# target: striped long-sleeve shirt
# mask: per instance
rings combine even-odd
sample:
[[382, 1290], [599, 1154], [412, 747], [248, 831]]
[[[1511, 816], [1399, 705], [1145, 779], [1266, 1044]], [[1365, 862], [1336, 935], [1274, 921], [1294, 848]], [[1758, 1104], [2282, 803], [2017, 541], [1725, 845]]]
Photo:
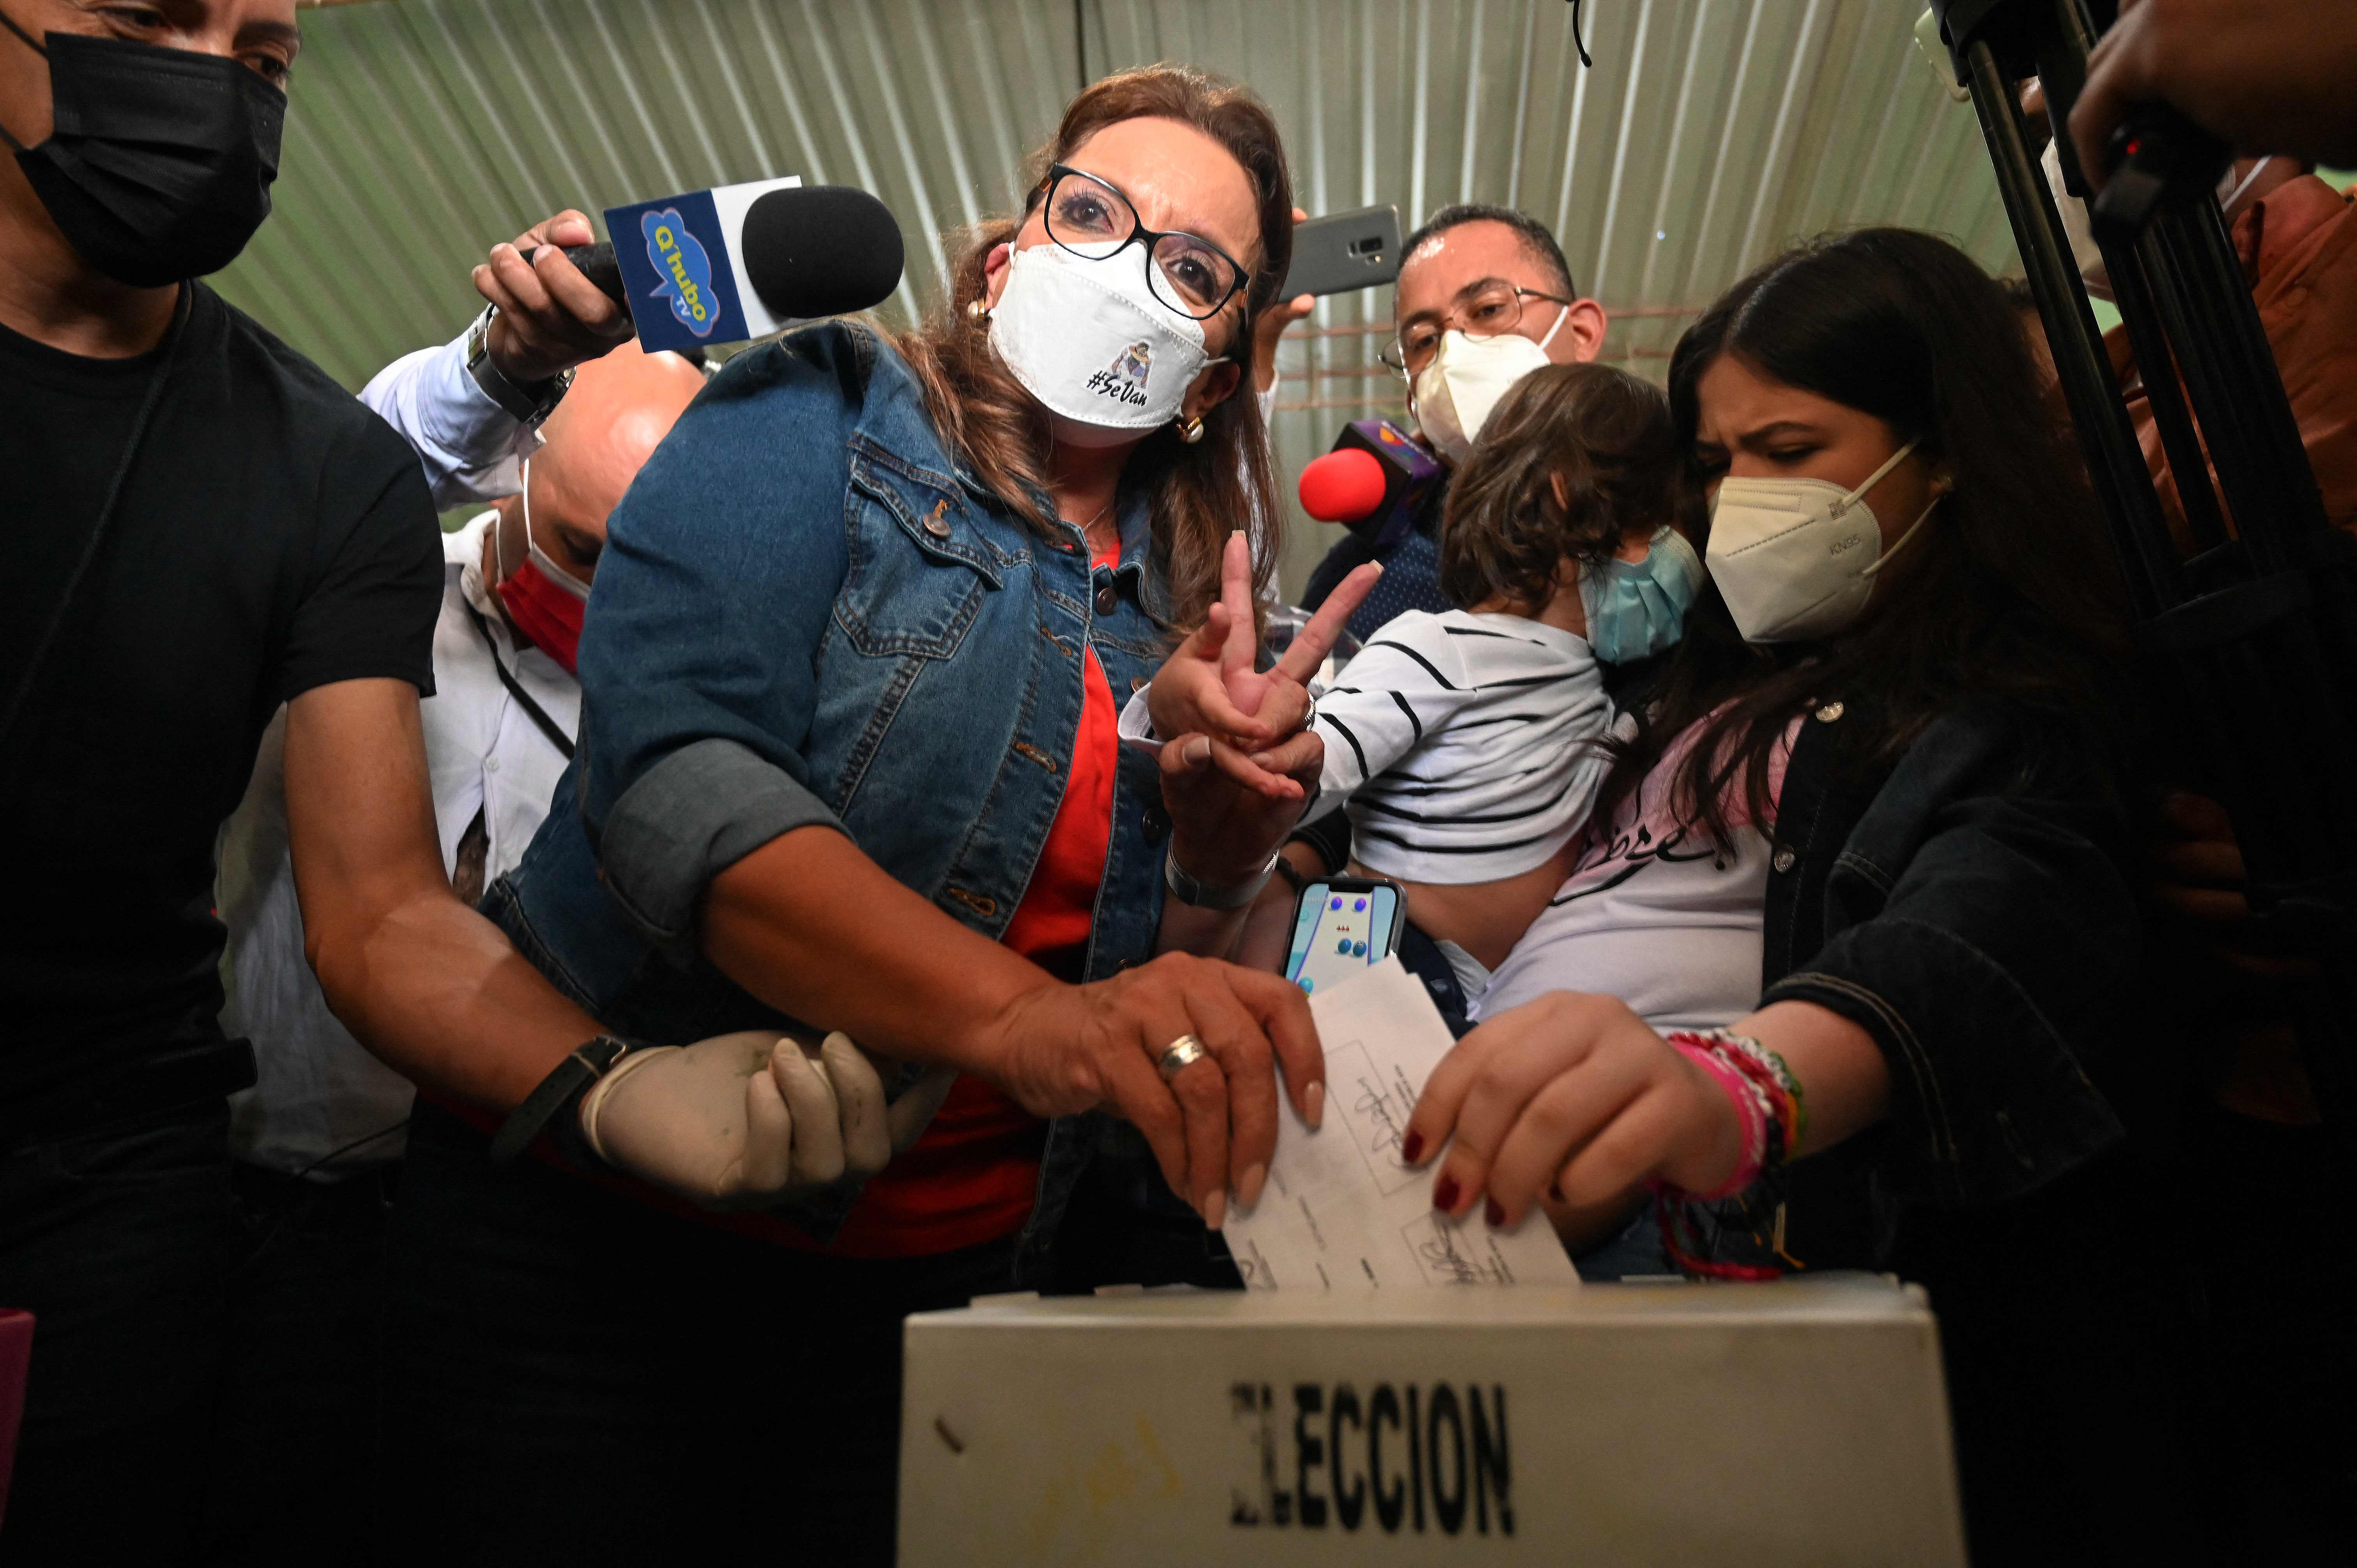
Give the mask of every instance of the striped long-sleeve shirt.
[[1599, 668], [1584, 638], [1519, 616], [1452, 610], [1436, 614], [1411, 610], [1384, 624], [1318, 702], [1313, 721], [1325, 742], [1325, 763], [1313, 815], [1348, 804], [1355, 857], [1372, 870], [1408, 881], [1458, 885], [1502, 879], [1541, 865], [1584, 823], [1608, 764], [1600, 746], [1615, 718]]

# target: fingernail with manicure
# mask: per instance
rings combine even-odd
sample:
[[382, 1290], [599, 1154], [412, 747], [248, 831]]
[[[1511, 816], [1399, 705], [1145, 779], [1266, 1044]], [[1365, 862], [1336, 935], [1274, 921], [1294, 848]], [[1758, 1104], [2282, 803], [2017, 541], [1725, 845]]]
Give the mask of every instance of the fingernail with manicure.
[[1226, 1194], [1222, 1189], [1214, 1188], [1208, 1196], [1202, 1206], [1203, 1219], [1208, 1229], [1215, 1230], [1221, 1229], [1224, 1218], [1226, 1204]]
[[1420, 1133], [1409, 1132], [1404, 1139], [1401, 1147], [1401, 1156], [1404, 1162], [1412, 1165], [1420, 1159], [1425, 1144], [1424, 1137]]
[[1433, 1196], [1433, 1205], [1436, 1209], [1444, 1212], [1453, 1212], [1458, 1201], [1459, 1188], [1458, 1181], [1451, 1176], [1442, 1176], [1436, 1185]]
[[1325, 1100], [1325, 1085], [1321, 1082], [1312, 1082], [1304, 1092], [1305, 1120], [1308, 1126], [1314, 1130], [1321, 1126]]
[[1257, 1204], [1267, 1175], [1265, 1165], [1256, 1164], [1246, 1168], [1239, 1186], [1237, 1195], [1240, 1201], [1246, 1208]]
[[1494, 1228], [1503, 1227], [1505, 1223], [1505, 1212], [1499, 1201], [1492, 1197], [1486, 1202], [1484, 1213], [1488, 1224]]

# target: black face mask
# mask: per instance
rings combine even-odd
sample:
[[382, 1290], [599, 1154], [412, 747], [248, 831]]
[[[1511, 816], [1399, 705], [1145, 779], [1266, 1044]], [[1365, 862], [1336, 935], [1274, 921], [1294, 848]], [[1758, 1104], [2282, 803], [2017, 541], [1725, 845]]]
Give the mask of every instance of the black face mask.
[[44, 48], [2, 12], [0, 22], [49, 61], [54, 125], [50, 138], [28, 149], [0, 127], [33, 189], [76, 252], [97, 271], [133, 286], [158, 286], [216, 272], [238, 255], [270, 211], [269, 188], [277, 172], [286, 95], [236, 59], [123, 40], [50, 32]]

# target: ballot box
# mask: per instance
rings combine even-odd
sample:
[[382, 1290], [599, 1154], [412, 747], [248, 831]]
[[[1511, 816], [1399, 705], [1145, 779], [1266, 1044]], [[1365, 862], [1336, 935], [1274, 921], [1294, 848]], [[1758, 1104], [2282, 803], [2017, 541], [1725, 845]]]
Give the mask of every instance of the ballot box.
[[906, 1568], [996, 1565], [1574, 1563], [1587, 1565], [1963, 1565], [1964, 1555], [1936, 1328], [1923, 1293], [1878, 1276], [1848, 1273], [1746, 1286], [1665, 1283], [1395, 1292], [1358, 1298], [1240, 1291], [996, 1299], [908, 1320], [899, 1562]]

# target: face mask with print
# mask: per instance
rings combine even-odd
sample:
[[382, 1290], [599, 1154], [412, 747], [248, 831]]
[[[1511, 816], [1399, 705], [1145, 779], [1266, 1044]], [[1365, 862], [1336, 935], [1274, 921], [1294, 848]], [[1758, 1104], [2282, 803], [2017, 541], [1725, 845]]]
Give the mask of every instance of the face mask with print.
[[[573, 575], [540, 549], [531, 531], [529, 461], [522, 462], [522, 511], [528, 559], [511, 573], [500, 552], [500, 579], [495, 589], [511, 622], [569, 673], [577, 673], [577, 654], [591, 586]], [[495, 542], [500, 534], [495, 524]]]
[[1176, 420], [1197, 373], [1215, 361], [1205, 351], [1203, 324], [1165, 306], [1149, 290], [1139, 250], [1131, 246], [1095, 260], [1049, 243], [1011, 252], [1007, 282], [989, 317], [992, 344], [1017, 381], [1055, 417], [1058, 438], [1080, 446], [1109, 446], [1138, 437]]
[[1587, 628], [1587, 640], [1597, 658], [1614, 665], [1637, 661], [1674, 646], [1682, 637], [1684, 618], [1703, 578], [1703, 564], [1692, 547], [1674, 528], [1664, 525], [1652, 535], [1645, 559], [1635, 562], [1614, 559], [1599, 565], [1581, 565], [1578, 588]]
[[1916, 534], [1941, 498], [1936, 496], [1887, 552], [1881, 547], [1878, 520], [1861, 497], [1920, 445], [1910, 440], [1852, 491], [1824, 480], [1804, 478], [1727, 478], [1719, 483], [1706, 556], [1707, 568], [1744, 639], [1756, 643], [1803, 641], [1828, 636], [1854, 621], [1868, 601], [1875, 575]]
[[1431, 362], [1417, 374], [1413, 384], [1415, 417], [1426, 440], [1453, 464], [1465, 461], [1492, 410], [1523, 376], [1550, 363], [1545, 349], [1569, 313], [1563, 307], [1544, 337], [1535, 341], [1514, 331], [1486, 338], [1473, 338], [1454, 328], [1446, 331]]
[[271, 210], [270, 188], [277, 172], [286, 96], [237, 59], [113, 38], [53, 32], [38, 42], [2, 12], [0, 23], [48, 61], [53, 125], [48, 139], [28, 147], [0, 127], [27, 182], [75, 252], [96, 271], [133, 287], [160, 286], [219, 271], [241, 252]]

